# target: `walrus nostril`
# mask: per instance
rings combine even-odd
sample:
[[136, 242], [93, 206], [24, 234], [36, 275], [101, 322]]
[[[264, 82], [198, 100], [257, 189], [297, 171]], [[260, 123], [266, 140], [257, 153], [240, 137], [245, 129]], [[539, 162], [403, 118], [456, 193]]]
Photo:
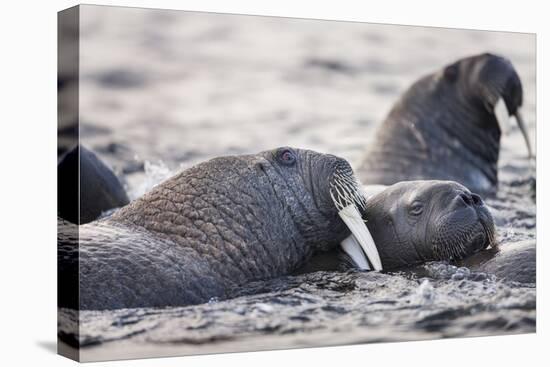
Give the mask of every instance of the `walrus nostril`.
[[463, 201], [464, 203], [468, 205], [472, 205], [474, 202], [473, 197], [466, 193], [460, 193], [460, 197]]
[[458, 79], [459, 68], [457, 62], [453, 64], [448, 66], [444, 69], [444, 78], [450, 82], [454, 82]]
[[483, 201], [479, 195], [472, 193], [471, 198], [472, 196], [472, 200], [475, 205], [479, 206], [483, 205]]

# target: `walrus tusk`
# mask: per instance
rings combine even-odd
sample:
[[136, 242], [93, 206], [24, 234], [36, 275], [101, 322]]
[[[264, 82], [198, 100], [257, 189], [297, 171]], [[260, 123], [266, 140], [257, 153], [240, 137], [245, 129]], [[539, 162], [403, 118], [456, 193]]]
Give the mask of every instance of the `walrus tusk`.
[[[505, 103], [503, 98], [501, 97], [496, 104], [494, 108], [494, 113], [501, 131], [503, 134], [508, 132], [510, 128], [509, 114]], [[514, 115], [520, 130], [523, 136], [527, 147], [528, 153], [528, 157], [532, 159], [533, 155], [532, 148], [527, 129], [521, 114], [520, 115], [519, 108]]]
[[345, 253], [348, 254], [357, 267], [362, 270], [371, 270], [366, 256], [359, 243], [353, 234], [342, 241], [340, 244]]
[[510, 128], [509, 115], [504, 99], [501, 96], [495, 105], [494, 110], [494, 114], [496, 118], [501, 131], [504, 134], [508, 133], [508, 132]]
[[527, 148], [528, 152], [528, 156], [529, 158], [533, 158], [534, 156], [532, 150], [532, 148], [527, 129], [521, 114], [520, 115], [519, 108], [514, 115], [524, 138]]
[[[373, 266], [375, 270], [382, 270], [382, 266], [379, 254], [373, 239], [357, 208], [354, 204], [350, 204], [339, 211], [339, 215], [350, 230], [364, 252], [367, 258]], [[348, 246], [353, 245], [348, 243], [347, 241]]]

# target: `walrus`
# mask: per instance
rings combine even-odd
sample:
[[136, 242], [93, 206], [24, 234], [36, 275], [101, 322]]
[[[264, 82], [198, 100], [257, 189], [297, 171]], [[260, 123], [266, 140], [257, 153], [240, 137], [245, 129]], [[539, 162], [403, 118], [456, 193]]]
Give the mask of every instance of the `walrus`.
[[58, 175], [58, 216], [67, 221], [77, 224], [82, 224], [90, 222], [98, 218], [103, 212], [126, 205], [130, 201], [122, 185], [112, 170], [93, 153], [79, 143], [60, 158], [57, 169]]
[[[457, 261], [489, 248], [496, 247], [494, 222], [491, 214], [481, 197], [457, 182], [433, 180], [429, 181], [404, 181], [385, 188], [376, 188], [379, 192], [369, 197], [361, 213], [378, 250], [383, 269], [387, 271], [408, 268], [431, 261], [442, 260]], [[342, 270], [353, 268], [368, 270], [373, 268], [353, 236], [342, 241], [341, 246], [327, 253], [320, 253], [296, 273], [301, 273], [322, 270]]]
[[378, 128], [374, 139], [367, 149], [356, 173], [364, 184], [379, 184], [388, 185], [407, 180], [449, 180], [459, 182], [471, 190], [483, 196], [495, 194], [498, 182], [497, 171], [501, 135], [506, 129], [508, 116], [514, 116], [526, 142], [529, 157], [533, 156], [530, 140], [520, 110], [523, 100], [523, 91], [521, 81], [511, 62], [501, 56], [486, 53], [461, 59], [415, 82], [396, 102], [383, 122]]
[[[378, 254], [359, 212], [364, 209], [365, 202], [358, 183], [348, 162], [341, 158], [308, 150], [285, 147], [250, 155], [219, 157], [187, 169], [158, 185], [148, 193], [120, 209], [111, 216], [79, 227], [76, 234], [74, 226], [58, 232], [59, 307], [96, 310], [124, 308], [177, 306], [203, 303], [214, 297], [223, 297], [228, 290], [254, 280], [267, 279], [291, 273], [310, 259], [313, 254], [333, 247], [351, 234], [357, 236], [357, 241], [375, 268], [380, 268]], [[74, 289], [78, 282], [79, 296], [68, 297], [62, 289]]]
[[536, 284], [536, 240], [526, 240], [515, 243], [509, 244], [506, 246], [498, 246], [486, 251], [479, 252], [473, 256], [461, 260], [457, 264], [479, 272], [489, 273], [495, 275], [498, 279], [523, 283], [527, 283]]
[[[448, 181], [405, 181], [391, 186], [369, 185], [364, 188], [367, 203], [363, 217], [378, 249], [384, 270], [389, 271], [410, 271], [423, 273], [418, 266], [431, 261], [446, 261], [454, 265], [466, 267], [473, 271], [495, 275], [498, 279], [523, 283], [536, 283], [536, 243], [530, 240], [503, 246], [497, 244], [493, 216], [481, 197], [456, 182]], [[341, 246], [316, 255], [305, 265], [296, 271], [297, 274], [319, 271], [343, 271], [351, 269], [371, 270], [371, 265], [352, 236], [342, 241]]]

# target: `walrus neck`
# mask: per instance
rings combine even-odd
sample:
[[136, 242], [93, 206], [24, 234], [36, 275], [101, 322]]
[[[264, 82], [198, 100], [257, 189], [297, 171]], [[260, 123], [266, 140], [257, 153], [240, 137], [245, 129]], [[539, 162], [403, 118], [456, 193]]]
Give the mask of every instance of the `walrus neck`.
[[[451, 150], [456, 157], [461, 157], [465, 164], [483, 175], [489, 182], [491, 186], [497, 185], [497, 164], [499, 156], [500, 144], [500, 131], [496, 126], [495, 116], [484, 110], [479, 110], [479, 107], [470, 103], [465, 105], [461, 108], [456, 108], [455, 116], [449, 116], [440, 126], [451, 139], [446, 139], [445, 142], [449, 150]], [[455, 124], [449, 125], [450, 121], [455, 121]], [[457, 145], [455, 141], [461, 142]]]
[[[361, 168], [362, 178], [365, 182], [374, 182], [390, 184], [403, 180], [426, 179], [451, 179], [467, 185], [472, 182], [478, 182], [477, 187], [486, 187], [488, 192], [497, 184], [497, 165], [499, 150], [500, 130], [487, 133], [484, 126], [491, 126], [492, 115], [486, 113], [481, 121], [474, 120], [480, 111], [473, 111], [474, 106], [463, 101], [456, 103], [457, 95], [446, 96], [445, 92], [437, 99], [433, 99], [431, 92], [424, 95], [406, 96], [396, 105], [378, 131], [376, 140], [385, 144], [371, 144]], [[454, 103], [453, 111], [445, 110], [436, 115], [425, 111], [441, 111], [437, 104], [447, 104]], [[426, 163], [411, 166], [410, 161]], [[453, 121], [458, 121], [461, 125], [452, 124]], [[427, 120], [426, 115], [434, 116]], [[375, 182], [368, 177], [375, 177]], [[452, 161], [447, 158], [453, 156]]]

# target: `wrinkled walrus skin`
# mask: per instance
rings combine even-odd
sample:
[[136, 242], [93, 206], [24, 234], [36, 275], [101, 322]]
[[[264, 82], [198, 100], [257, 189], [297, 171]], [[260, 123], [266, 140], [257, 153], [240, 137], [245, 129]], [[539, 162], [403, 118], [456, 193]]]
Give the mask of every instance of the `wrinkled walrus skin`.
[[530, 153], [530, 144], [518, 109], [522, 105], [523, 91], [520, 79], [511, 63], [504, 58], [490, 54], [482, 54], [459, 60], [430, 75], [425, 76], [413, 84], [394, 105], [383, 123], [379, 126], [375, 136], [366, 151], [357, 173], [363, 183], [389, 185], [406, 180], [449, 180], [459, 182], [472, 191], [484, 196], [494, 194], [498, 184], [497, 167], [500, 148], [501, 129], [494, 110], [498, 101], [503, 98], [509, 115], [514, 115], [525, 137]]
[[232, 156], [216, 158], [188, 169], [169, 179], [106, 219], [80, 226], [78, 247], [74, 236], [61, 234], [59, 241], [59, 288], [74, 283], [74, 274], [79, 274], [79, 298], [59, 297], [59, 306], [83, 309], [106, 309], [186, 305], [205, 302], [214, 297], [223, 297], [227, 290], [253, 280], [268, 279], [290, 273], [306, 262], [315, 252], [337, 246], [350, 232], [340, 218], [329, 193], [329, 185], [335, 171], [344, 168], [352, 173], [347, 161], [331, 155], [290, 148], [280, 148], [254, 155]]

